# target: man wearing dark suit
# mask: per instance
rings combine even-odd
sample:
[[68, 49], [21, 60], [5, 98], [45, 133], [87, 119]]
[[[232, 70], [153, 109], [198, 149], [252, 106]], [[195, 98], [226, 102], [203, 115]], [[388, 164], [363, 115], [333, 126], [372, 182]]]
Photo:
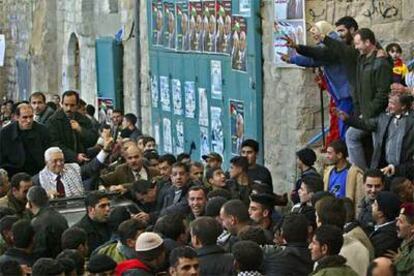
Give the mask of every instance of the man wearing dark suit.
[[34, 119], [37, 122], [42, 124], [46, 124], [46, 123], [50, 117], [54, 114], [55, 110], [54, 110], [50, 107], [46, 105], [46, 99], [45, 95], [41, 92], [36, 92], [32, 93], [29, 99], [29, 101], [33, 109], [35, 114]]
[[98, 137], [98, 133], [94, 129], [90, 120], [86, 117], [77, 112], [78, 105], [80, 100], [78, 93], [74, 91], [66, 91], [62, 96], [62, 109], [54, 113], [54, 114], [48, 121], [46, 125], [49, 131], [51, 137], [52, 145], [62, 149], [65, 157], [65, 161], [70, 162], [76, 162], [81, 163], [88, 160], [85, 154], [87, 148], [94, 146]]

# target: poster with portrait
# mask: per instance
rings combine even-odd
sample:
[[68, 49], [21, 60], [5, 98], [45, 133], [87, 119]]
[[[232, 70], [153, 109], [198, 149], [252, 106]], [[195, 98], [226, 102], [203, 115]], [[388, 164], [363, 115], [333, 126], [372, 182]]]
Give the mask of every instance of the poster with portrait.
[[202, 30], [203, 28], [203, 6], [202, 1], [197, 1], [189, 0], [188, 4], [189, 16], [189, 50], [193, 52], [202, 52], [204, 44], [204, 38]]
[[205, 88], [198, 88], [199, 98], [199, 125], [208, 127], [209, 123], [208, 105], [207, 92]]
[[186, 81], [184, 84], [185, 104], [185, 117], [188, 118], [195, 118], [196, 104], [195, 84], [195, 82], [193, 81]]
[[222, 98], [222, 74], [221, 61], [217, 60], [211, 60], [211, 96], [213, 99], [217, 99], [221, 100]]
[[176, 28], [177, 32], [176, 39], [176, 50], [178, 51], [182, 51], [184, 52], [189, 50], [189, 20], [188, 1], [186, 0], [177, 0], [176, 3]]
[[157, 143], [160, 143], [161, 142], [160, 137], [160, 127], [158, 123], [155, 123], [153, 127], [153, 136]]
[[203, 20], [202, 18], [203, 24], [202, 32], [203, 42], [203, 52], [208, 53], [212, 53], [216, 52], [215, 46], [216, 28], [216, 0], [204, 0], [203, 3]]
[[167, 153], [171, 153], [173, 152], [172, 143], [171, 121], [171, 120], [167, 118], [163, 118], [163, 140], [164, 152]]
[[230, 105], [229, 109], [230, 115], [231, 140], [231, 150], [232, 154], [237, 155], [240, 153], [240, 148], [242, 143], [244, 139], [244, 102], [242, 101], [234, 100], [230, 100]]
[[184, 122], [181, 120], [177, 120], [176, 124], [176, 128], [175, 145], [175, 154], [177, 154], [177, 155], [184, 152]]
[[163, 46], [166, 48], [170, 49], [175, 50], [176, 46], [176, 21], [175, 4], [172, 0], [166, 1], [164, 0], [163, 7], [164, 28], [162, 29], [164, 30], [163, 35]]
[[151, 91], [152, 107], [154, 108], [158, 108], [159, 94], [158, 83], [158, 79], [157, 75], [152, 75], [151, 78]]
[[103, 124], [112, 125], [112, 113], [114, 109], [114, 102], [112, 98], [102, 97], [98, 97], [97, 101], [98, 111], [98, 119], [99, 123]]
[[161, 0], [152, 0], [152, 15], [151, 19], [152, 21], [151, 25], [152, 33], [152, 42], [153, 46], [161, 46], [163, 43], [164, 21], [164, 9]]
[[217, 0], [216, 5], [216, 25], [217, 23], [216, 31], [215, 48], [217, 53], [229, 55], [231, 54], [232, 44], [232, 29], [231, 31], [232, 25], [232, 5], [231, 0]]
[[170, 95], [169, 84], [169, 80], [167, 76], [160, 76], [160, 86], [161, 102], [161, 106], [163, 111], [171, 111], [171, 104]]
[[219, 107], [215, 107], [211, 106], [211, 143], [212, 151], [215, 152], [220, 153], [218, 154], [223, 155], [224, 151], [224, 142], [223, 125], [221, 119], [222, 109]]
[[206, 127], [200, 127], [200, 156], [207, 155], [210, 153], [210, 146], [208, 128]]
[[182, 95], [181, 88], [181, 81], [177, 79], [172, 79], [172, 84], [173, 104], [173, 111], [175, 115], [182, 115], [183, 113]]
[[298, 44], [305, 44], [306, 40], [306, 24], [304, 16], [305, 8], [305, 0], [274, 0], [274, 13], [275, 15], [273, 29], [273, 48], [274, 62], [277, 67], [296, 67], [298, 66], [287, 63], [282, 60], [282, 55], [290, 56], [294, 54], [296, 50], [286, 47], [286, 40], [284, 39], [286, 36], [294, 40]]
[[232, 39], [233, 41], [231, 53], [232, 61], [232, 69], [238, 71], [246, 72], [247, 48], [247, 29], [246, 18], [239, 16], [232, 18]]

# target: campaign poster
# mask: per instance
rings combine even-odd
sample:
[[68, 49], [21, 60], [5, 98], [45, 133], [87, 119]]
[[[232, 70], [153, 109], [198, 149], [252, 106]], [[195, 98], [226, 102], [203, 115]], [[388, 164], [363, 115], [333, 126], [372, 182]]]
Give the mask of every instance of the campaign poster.
[[222, 109], [219, 107], [215, 107], [211, 106], [211, 143], [212, 151], [215, 152], [220, 153], [218, 154], [223, 155], [224, 151], [224, 140], [223, 127], [221, 119]]
[[198, 88], [199, 96], [199, 125], [208, 127], [209, 123], [208, 117], [209, 119], [208, 109], [208, 105], [207, 92], [205, 88]]
[[164, 12], [162, 2], [161, 0], [152, 0], [152, 26], [151, 24], [152, 30], [152, 44], [155, 46], [161, 46], [163, 41], [164, 23]]
[[161, 142], [160, 137], [160, 127], [158, 123], [155, 123], [153, 127], [153, 136], [156, 142], [156, 143], [160, 143]]
[[240, 153], [240, 149], [244, 138], [244, 102], [235, 100], [230, 100], [230, 117], [231, 139], [231, 150], [232, 154], [237, 155], [241, 154]]
[[175, 154], [180, 154], [184, 152], [184, 122], [181, 120], [177, 120], [176, 124], [176, 128], [175, 147]]
[[195, 86], [195, 82], [191, 81], [187, 81], [184, 83], [185, 101], [185, 117], [190, 118], [195, 118], [196, 104]]
[[161, 102], [161, 106], [163, 111], [171, 111], [171, 104], [169, 86], [169, 80], [167, 76], [160, 76], [160, 86]]
[[210, 144], [209, 139], [208, 128], [206, 127], [200, 127], [200, 156], [204, 155], [208, 155], [210, 152]]
[[158, 79], [157, 75], [152, 75], [151, 78], [151, 91], [152, 107], [154, 108], [158, 108], [159, 94], [158, 83]]
[[231, 0], [217, 0], [216, 9], [216, 20], [217, 24], [215, 44], [216, 43], [215, 49], [217, 53], [229, 55], [231, 54], [232, 44], [232, 7]]
[[163, 46], [168, 49], [175, 50], [176, 46], [176, 22], [175, 3], [172, 1], [166, 1], [164, 0], [163, 7], [164, 28], [162, 29], [164, 30], [163, 37]]
[[216, 0], [204, 0], [203, 3], [203, 42], [204, 40], [203, 51], [206, 53], [212, 53], [216, 52], [215, 46], [216, 28]]
[[232, 36], [233, 40], [233, 45], [231, 53], [232, 61], [232, 69], [238, 71], [246, 72], [247, 47], [247, 26], [245, 17], [237, 16], [239, 17], [233, 17], [233, 21], [232, 28], [233, 32]]
[[250, 17], [251, 15], [251, 1], [253, 0], [239, 0], [239, 15], [246, 17]]
[[215, 60], [211, 60], [211, 95], [213, 99], [217, 99], [221, 100], [222, 98], [222, 74], [221, 61]]
[[283, 61], [282, 56], [288, 57], [295, 54], [295, 50], [291, 48], [286, 47], [286, 41], [285, 37], [288, 37], [292, 39], [298, 44], [305, 44], [306, 40], [306, 24], [304, 16], [305, 7], [304, 0], [274, 0], [274, 14], [275, 14], [273, 30], [273, 48], [274, 62], [277, 67], [297, 67], [296, 65], [290, 64]]
[[98, 97], [97, 101], [98, 103], [98, 120], [100, 124], [103, 124], [112, 125], [112, 114], [114, 107], [114, 102], [112, 98]]
[[195, 52], [203, 52], [203, 43], [204, 39], [203, 32], [203, 6], [202, 1], [192, 1], [190, 0], [188, 4], [189, 6], [189, 15], [190, 19], [189, 24], [189, 35], [190, 51]]
[[177, 33], [176, 38], [176, 50], [178, 51], [182, 51], [184, 52], [189, 50], [189, 20], [188, 5], [188, 1], [186, 0], [185, 1], [181, 0], [177, 0], [176, 3], [176, 29]]
[[177, 79], [172, 79], [172, 84], [173, 102], [173, 110], [175, 115], [182, 115], [183, 113], [182, 95], [181, 88], [181, 81]]
[[173, 152], [172, 143], [171, 120], [167, 118], [163, 118], [163, 138], [164, 152], [167, 153], [171, 153]]

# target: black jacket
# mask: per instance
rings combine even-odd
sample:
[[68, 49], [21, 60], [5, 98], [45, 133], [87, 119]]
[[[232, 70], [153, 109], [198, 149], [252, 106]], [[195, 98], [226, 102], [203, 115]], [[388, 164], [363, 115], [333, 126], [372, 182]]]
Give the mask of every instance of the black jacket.
[[231, 253], [226, 253], [222, 246], [216, 245], [208, 245], [210, 246], [205, 246], [196, 250], [199, 259], [200, 265], [200, 275], [213, 276], [225, 276], [234, 274], [233, 267], [233, 263], [234, 259]]
[[86, 215], [78, 222], [73, 226], [81, 228], [85, 230], [87, 234], [87, 238], [88, 242], [89, 252], [93, 252], [96, 248], [108, 241], [111, 237], [111, 231], [110, 226], [106, 223], [95, 222], [89, 218], [88, 214], [84, 214]]
[[397, 252], [398, 248], [399, 248], [402, 241], [398, 238], [397, 233], [396, 223], [395, 221], [392, 223], [379, 228], [370, 234], [370, 239], [374, 248], [375, 257], [379, 257], [383, 256], [389, 250]]
[[52, 107], [46, 106], [46, 109], [38, 116], [40, 116], [37, 122], [41, 124], [46, 124], [48, 120], [55, 112], [56, 111], [51, 108]]
[[32, 225], [35, 231], [35, 239], [34, 254], [38, 257], [44, 257], [55, 258], [61, 251], [61, 237], [63, 232], [68, 228], [68, 224], [66, 219], [59, 213], [50, 207], [46, 207], [41, 209], [37, 215], [32, 219]]
[[98, 134], [92, 125], [91, 121], [86, 117], [76, 112], [73, 115], [73, 120], [77, 121], [82, 129], [80, 133], [71, 129], [69, 118], [66, 115], [62, 109], [54, 113], [49, 119], [46, 125], [49, 131], [51, 137], [52, 145], [60, 147], [64, 153], [66, 163], [67, 162], [76, 162], [77, 153], [85, 153], [87, 148], [94, 146], [98, 138]]
[[[32, 129], [28, 130], [26, 136], [27, 140], [26, 144], [31, 146], [25, 146], [17, 122], [13, 122], [0, 131], [0, 166], [8, 171], [10, 177], [19, 172], [25, 171], [31, 175], [35, 174], [44, 167], [44, 152], [50, 145], [50, 138], [46, 127], [34, 121], [33, 124]], [[32, 164], [27, 164], [25, 169], [25, 164], [28, 157]]]

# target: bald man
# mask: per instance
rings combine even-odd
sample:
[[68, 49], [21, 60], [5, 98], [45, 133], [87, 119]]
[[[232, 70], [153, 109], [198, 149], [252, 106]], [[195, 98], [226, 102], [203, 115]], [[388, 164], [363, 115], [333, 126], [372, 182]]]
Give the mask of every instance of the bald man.
[[114, 172], [109, 173], [101, 176], [102, 184], [103, 185], [108, 188], [112, 191], [119, 192], [126, 192], [127, 188], [131, 186], [135, 181], [140, 180], [150, 180], [158, 175], [158, 171], [146, 167], [143, 163], [143, 153], [139, 150], [137, 146], [131, 144], [124, 153], [126, 163], [122, 164], [115, 168]]
[[392, 276], [396, 275], [395, 272], [395, 268], [392, 262], [389, 258], [384, 257], [380, 257], [375, 259], [374, 259], [369, 266], [368, 269], [367, 275], [370, 276]]

